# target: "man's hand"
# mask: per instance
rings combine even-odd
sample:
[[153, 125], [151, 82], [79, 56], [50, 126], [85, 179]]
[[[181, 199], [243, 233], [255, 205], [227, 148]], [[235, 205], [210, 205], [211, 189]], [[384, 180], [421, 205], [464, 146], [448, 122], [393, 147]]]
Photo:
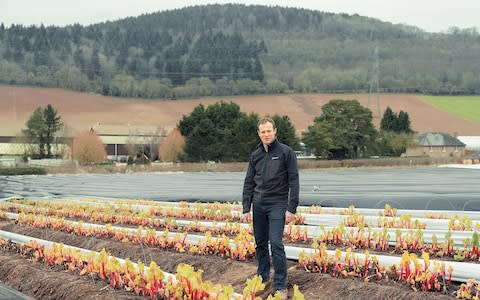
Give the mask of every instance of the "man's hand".
[[285, 214], [285, 218], [286, 224], [288, 224], [292, 221], [295, 220], [295, 214], [292, 213], [287, 210]]
[[249, 223], [250, 222], [251, 216], [250, 212], [246, 212], [248, 213], [243, 213], [241, 217], [241, 222]]

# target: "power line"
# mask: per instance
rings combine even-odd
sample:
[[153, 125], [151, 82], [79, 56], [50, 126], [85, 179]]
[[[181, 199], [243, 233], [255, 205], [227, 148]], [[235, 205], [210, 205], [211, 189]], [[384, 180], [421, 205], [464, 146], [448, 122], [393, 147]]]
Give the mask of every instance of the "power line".
[[378, 116], [380, 119], [381, 115], [380, 108], [379, 87], [379, 63], [378, 46], [375, 46], [374, 54], [373, 59], [372, 75], [370, 81], [369, 93], [368, 98], [368, 108], [372, 110], [371, 106], [371, 102], [372, 94], [376, 94], [376, 103]]

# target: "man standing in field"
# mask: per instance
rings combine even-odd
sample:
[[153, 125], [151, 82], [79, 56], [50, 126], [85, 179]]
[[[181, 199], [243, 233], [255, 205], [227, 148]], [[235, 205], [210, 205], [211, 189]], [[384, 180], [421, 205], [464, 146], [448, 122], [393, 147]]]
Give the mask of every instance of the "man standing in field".
[[258, 134], [261, 140], [261, 144], [251, 155], [244, 183], [242, 204], [243, 208], [242, 221], [250, 222], [250, 210], [253, 209], [253, 228], [256, 245], [256, 256], [258, 264], [257, 274], [261, 276], [264, 284], [268, 287], [272, 282], [270, 278], [270, 259], [268, 243], [270, 242], [274, 272], [273, 283], [273, 293], [279, 292], [282, 299], [287, 299], [287, 260], [282, 239], [285, 225], [294, 220], [296, 211], [299, 201], [299, 176], [295, 152], [288, 146], [279, 142], [276, 138], [276, 129], [275, 122], [269, 118], [263, 118], [258, 123]]

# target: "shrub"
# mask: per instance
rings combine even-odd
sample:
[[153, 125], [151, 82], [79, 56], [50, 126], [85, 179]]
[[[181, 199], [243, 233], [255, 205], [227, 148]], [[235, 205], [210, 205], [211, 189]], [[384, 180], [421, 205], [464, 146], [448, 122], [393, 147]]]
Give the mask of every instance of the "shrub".
[[14, 168], [0, 168], [0, 175], [5, 176], [26, 175], [44, 175], [48, 172], [43, 168], [37, 167], [16, 167]]
[[103, 143], [99, 137], [95, 132], [90, 130], [81, 132], [74, 138], [73, 145], [72, 154], [73, 158], [77, 160], [81, 165], [90, 164], [98, 164], [102, 162], [106, 159], [106, 152], [105, 147]]
[[159, 149], [160, 160], [164, 162], [176, 162], [183, 153], [183, 148], [185, 144], [185, 138], [181, 134], [179, 129], [175, 128], [169, 132], [162, 142]]

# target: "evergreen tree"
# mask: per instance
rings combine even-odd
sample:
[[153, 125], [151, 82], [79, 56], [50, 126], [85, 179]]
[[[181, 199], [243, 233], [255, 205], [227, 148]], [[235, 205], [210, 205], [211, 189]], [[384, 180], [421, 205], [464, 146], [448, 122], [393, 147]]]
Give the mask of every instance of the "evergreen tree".
[[63, 126], [61, 119], [57, 111], [52, 105], [48, 104], [43, 111], [43, 119], [45, 126], [45, 142], [46, 148], [47, 154], [46, 152], [47, 157], [52, 157], [51, 147], [55, 139], [55, 133], [59, 131]]
[[13, 54], [13, 58], [14, 62], [18, 63], [22, 63], [24, 56], [24, 54], [21, 47], [17, 47], [19, 48], [15, 48], [15, 50]]
[[254, 80], [263, 81], [264, 79], [264, 75], [262, 63], [258, 57], [256, 57], [255, 60], [254, 66], [253, 73], [250, 77]]
[[328, 158], [331, 154], [329, 150], [334, 148], [334, 143], [332, 133], [331, 125], [326, 121], [322, 121], [316, 120], [314, 124], [308, 127], [307, 131], [303, 133], [302, 140], [308, 150], [309, 150], [318, 157]]
[[157, 73], [156, 74], [157, 78], [163, 78], [164, 76], [163, 72], [165, 63], [164, 64], [163, 56], [159, 54], [157, 54], [155, 58], [154, 66], [156, 70]]
[[96, 47], [95, 47], [92, 54], [90, 61], [89, 68], [87, 73], [90, 79], [96, 78], [94, 77], [100, 75], [101, 67], [99, 55], [99, 49]]
[[373, 146], [377, 133], [372, 122], [372, 113], [369, 109], [364, 107], [356, 100], [345, 100], [338, 99], [330, 101], [322, 107], [322, 114], [313, 121], [317, 123], [327, 122], [331, 130], [333, 144], [329, 151], [334, 158], [355, 158], [360, 157], [367, 153], [369, 149]]
[[3, 22], [1, 22], [0, 25], [0, 40], [3, 40], [5, 35], [5, 27]]
[[158, 50], [162, 50], [166, 48], [168, 46], [172, 44], [173, 40], [172, 36], [168, 33], [168, 31], [163, 30], [160, 35], [158, 40], [159, 48]]
[[231, 142], [235, 145], [232, 150], [232, 157], [236, 157], [238, 161], [248, 161], [249, 158], [252, 152], [259, 143], [260, 141], [257, 132], [257, 124], [259, 119], [258, 115], [254, 113], [250, 113], [249, 115], [242, 115], [234, 124], [233, 128], [233, 132], [235, 136], [235, 140]]
[[84, 70], [85, 68], [85, 60], [84, 56], [83, 51], [81, 48], [77, 48], [74, 53], [74, 55], [73, 57], [75, 65], [81, 70]]
[[183, 63], [181, 59], [183, 50], [182, 49], [182, 42], [176, 42], [173, 48], [166, 50], [165, 57], [166, 64], [165, 65], [165, 74], [171, 81], [173, 85], [180, 85], [184, 83]]
[[194, 108], [192, 112], [189, 116], [183, 115], [183, 116], [179, 123], [177, 127], [179, 128], [180, 132], [183, 136], [189, 136], [193, 131], [193, 130], [202, 119], [206, 118], [205, 109], [204, 105], [203, 104], [199, 104]]
[[385, 111], [381, 120], [380, 127], [381, 130], [386, 131], [396, 131], [397, 129], [397, 117], [396, 113], [394, 113], [390, 107], [387, 107]]
[[285, 116], [280, 116], [276, 114], [271, 118], [275, 123], [277, 130], [277, 139], [281, 142], [289, 146], [294, 149], [299, 149], [299, 141], [295, 133], [295, 129], [290, 120], [288, 116], [284, 115]]
[[22, 46], [24, 50], [28, 52], [32, 51], [32, 46], [30, 41], [28, 37], [29, 36], [23, 36], [22, 39]]
[[413, 133], [413, 131], [410, 126], [410, 121], [408, 113], [401, 110], [398, 115], [397, 122], [397, 131], [395, 132], [401, 133], [405, 133], [409, 134]]
[[115, 59], [116, 63], [118, 66], [119, 70], [125, 70], [125, 66], [128, 58], [128, 47], [121, 45], [119, 50], [119, 54], [117, 55]]
[[23, 133], [26, 137], [29, 142], [38, 146], [38, 153], [31, 153], [35, 156], [42, 158], [46, 157], [46, 125], [44, 121], [43, 115], [43, 111], [41, 107], [37, 107], [25, 124], [27, 128], [23, 130]]
[[82, 31], [83, 27], [80, 24], [76, 23], [70, 29], [70, 33], [73, 43], [79, 45], [82, 37]]
[[409, 134], [414, 132], [413, 131], [410, 126], [410, 122], [408, 113], [401, 110], [398, 115], [392, 111], [390, 107], [387, 107], [383, 115], [380, 125], [380, 130], [390, 132], [401, 133], [405, 133]]
[[34, 53], [34, 62], [36, 66], [44, 65], [48, 67], [50, 60], [50, 46], [48, 37], [47, 32], [45, 28], [42, 23], [39, 29], [35, 31], [34, 41], [33, 45]]
[[61, 119], [56, 110], [49, 104], [43, 109], [39, 106], [33, 113], [27, 121], [26, 126], [27, 128], [23, 130], [24, 135], [28, 138], [29, 142], [38, 145], [38, 158], [48, 158], [52, 157], [52, 150], [51, 152], [52, 145], [55, 139], [55, 133], [59, 131], [63, 126]]
[[217, 141], [215, 134], [216, 132], [215, 126], [212, 121], [207, 118], [203, 118], [193, 129], [190, 135], [186, 136], [185, 149], [186, 161], [198, 161], [205, 162], [211, 160], [220, 160], [219, 154], [215, 148]]
[[248, 160], [249, 154], [254, 149], [254, 145], [258, 142], [256, 123], [259, 117], [253, 114], [247, 116], [246, 114], [241, 112], [238, 105], [234, 103], [227, 103], [222, 101], [211, 105], [206, 108], [202, 105], [195, 107], [191, 115], [183, 117], [178, 126], [183, 136], [185, 136], [185, 155], [184, 159], [190, 161], [244, 161]]
[[[162, 79], [168, 78], [177, 87], [193, 77], [207, 77], [214, 82], [221, 80], [222, 88], [217, 90], [219, 94], [261, 93], [265, 89], [236, 89], [239, 80], [248, 79], [261, 82], [264, 87], [273, 80], [278, 80], [299, 92], [324, 92], [329, 91], [356, 92], [368, 89], [368, 83], [362, 78], [371, 64], [371, 41], [375, 40], [383, 51], [380, 59], [390, 65], [402, 65], [402, 68], [382, 68], [382, 86], [385, 92], [405, 92], [439, 94], [480, 94], [478, 74], [480, 62], [472, 57], [480, 50], [479, 32], [475, 30], [454, 28], [443, 34], [427, 33], [412, 26], [387, 24], [360, 16], [350, 16], [291, 8], [233, 5], [209, 5], [162, 12], [87, 26], [76, 24], [64, 27], [44, 26], [0, 25], [0, 56], [3, 61], [16, 62], [23, 73], [35, 75], [20, 78], [15, 73], [3, 72], [8, 75], [1, 81], [47, 86], [56, 86], [55, 78], [49, 75], [72, 63], [72, 55], [76, 65], [87, 75], [92, 58], [90, 50], [97, 46], [103, 67], [108, 68], [108, 73], [95, 71], [88, 89], [97, 92], [101, 86], [110, 87], [110, 80], [123, 73], [134, 75], [134, 86], [138, 87], [145, 74]], [[144, 95], [149, 93], [133, 88], [127, 96]], [[83, 49], [86, 62], [78, 61], [77, 49]], [[129, 57], [130, 48], [136, 48], [141, 54]], [[350, 47], [345, 41], [353, 42], [356, 47]], [[313, 70], [322, 76], [311, 76]], [[269, 56], [262, 56], [268, 49]], [[106, 87], [104, 93], [112, 93]], [[403, 47], [407, 41], [410, 47]], [[224, 89], [224, 82], [230, 87]]]

